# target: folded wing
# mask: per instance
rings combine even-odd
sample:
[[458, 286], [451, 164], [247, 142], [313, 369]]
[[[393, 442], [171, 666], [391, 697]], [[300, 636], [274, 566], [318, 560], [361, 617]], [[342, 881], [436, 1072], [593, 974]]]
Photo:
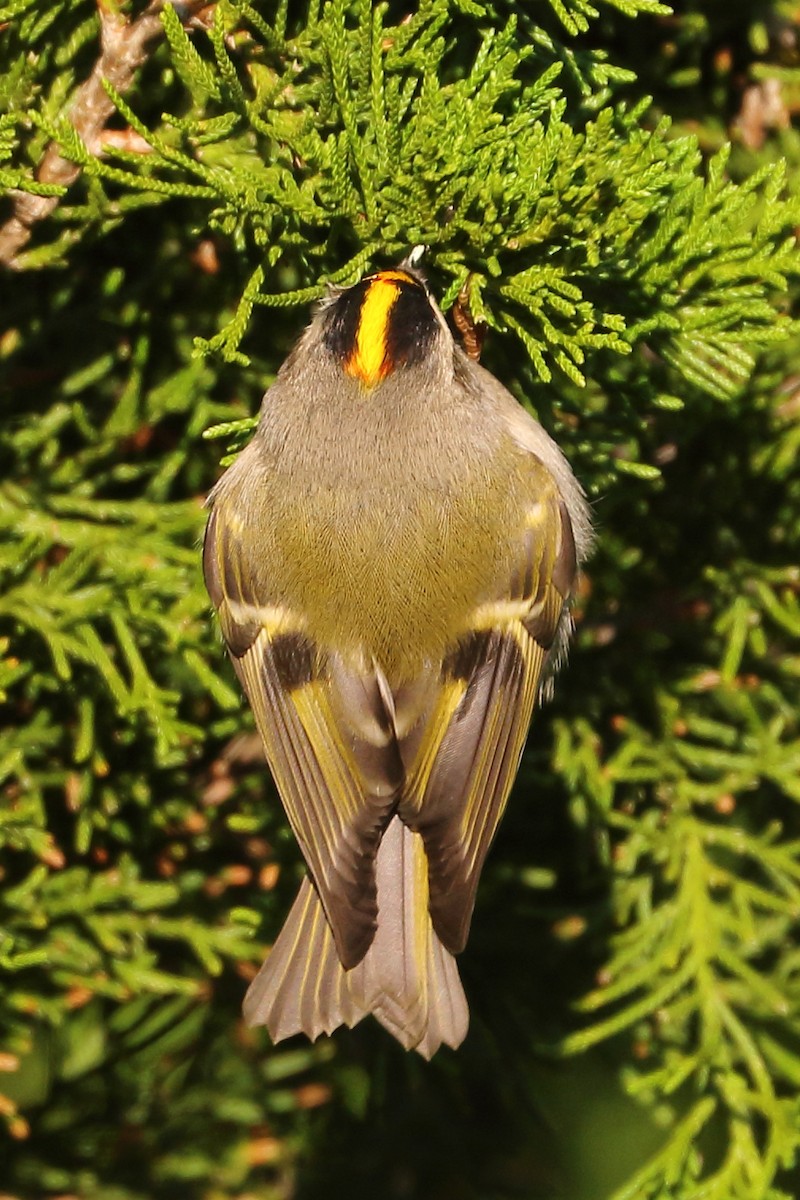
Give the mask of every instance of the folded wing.
[[564, 608], [576, 575], [576, 556], [569, 516], [548, 474], [542, 470], [535, 502], [531, 504], [519, 542], [516, 564], [505, 589], [475, 610], [471, 625], [444, 664], [440, 677], [396, 696], [396, 719], [407, 776], [399, 808], [400, 817], [423, 837], [429, 865], [430, 911], [435, 931], [448, 951], [458, 953], [466, 944], [480, 871], [513, 784], [543, 673], [563, 623], [569, 619]]
[[353, 670], [333, 654], [324, 652], [305, 634], [302, 617], [258, 594], [235, 521], [226, 516], [224, 505], [211, 512], [204, 547], [204, 574], [237, 673], [248, 696], [271, 769], [290, 822], [306, 860], [333, 933], [339, 959], [346, 968], [361, 962], [374, 937], [377, 921], [375, 861], [382, 834], [396, 805], [404, 770], [382, 697], [380, 680], [373, 669]]

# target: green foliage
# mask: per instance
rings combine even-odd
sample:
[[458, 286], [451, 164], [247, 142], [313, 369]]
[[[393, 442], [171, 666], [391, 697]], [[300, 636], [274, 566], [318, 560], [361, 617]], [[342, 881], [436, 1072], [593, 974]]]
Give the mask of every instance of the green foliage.
[[[164, 7], [161, 34], [124, 95], [114, 89], [104, 149], [70, 122], [68, 104], [95, 64], [105, 7], [82, 0], [18, 0], [0, 7], [0, 178], [6, 188], [58, 201], [16, 256], [3, 296], [0, 522], [0, 871], [0, 1108], [12, 1141], [3, 1186], [15, 1195], [103, 1197], [384, 1195], [664, 1200], [777, 1200], [797, 1193], [800, 976], [792, 935], [800, 908], [800, 609], [796, 278], [800, 146], [793, 128], [765, 129], [762, 148], [746, 142], [737, 87], [777, 77], [788, 99], [796, 83], [785, 30], [800, 36], [791, 5], [761, 3], [745, 24], [720, 3], [685, 3], [672, 18], [652, 0], [554, 0], [512, 17], [502, 1], [424, 0], [413, 11], [356, 1]], [[444, 308], [465, 288], [474, 317], [490, 326], [485, 359], [559, 439], [594, 500], [599, 530], [570, 667], [535, 725], [514, 799], [485, 876], [464, 968], [474, 1028], [461, 1053], [412, 1063], [368, 1025], [317, 1046], [271, 1047], [237, 1020], [242, 993], [296, 887], [298, 862], [213, 624], [198, 570], [203, 498], [217, 473], [217, 438], [240, 445], [260, 398], [316, 298], [419, 245]], [[51, 138], [82, 173], [68, 188], [36, 175]]]
[[[399, 259], [412, 245], [425, 244], [440, 276], [445, 307], [467, 282], [473, 313], [493, 327], [518, 334], [542, 381], [550, 382], [555, 367], [581, 385], [586, 354], [603, 348], [625, 353], [645, 336], [685, 377], [716, 394], [728, 394], [749, 377], [756, 348], [787, 333], [769, 298], [797, 268], [791, 236], [798, 206], [781, 199], [783, 176], [779, 163], [737, 189], [725, 180], [726, 154], [711, 163], [704, 184], [696, 138], [668, 141], [666, 126], [642, 129], [640, 108], [603, 108], [593, 121], [557, 85], [563, 66], [519, 30], [513, 17], [499, 30], [474, 21], [471, 61], [450, 65], [450, 0], [431, 0], [407, 23], [386, 26], [380, 4], [351, 21], [344, 0], [328, 4], [308, 26], [288, 37], [284, 18], [272, 28], [251, 5], [220, 2], [202, 54], [169, 6], [162, 18], [176, 73], [184, 86], [181, 115], [167, 114], [160, 130], [151, 130], [122, 96], [106, 85], [122, 118], [152, 149], [148, 154], [111, 147], [100, 159], [84, 145], [66, 115], [31, 110], [28, 117], [107, 194], [111, 188], [140, 189], [155, 197], [194, 197], [208, 202], [208, 224], [257, 260], [232, 319], [202, 346], [234, 362], [247, 362], [239, 350], [255, 306], [307, 304], [332, 283], [352, 283], [375, 258]], [[279, 281], [281, 267], [301, 286], [264, 291], [266, 276]], [[326, 271], [345, 251], [346, 263]]]
[[[567, 32], [573, 36], [588, 31], [590, 20], [599, 16], [599, 11], [587, 0], [574, 0], [566, 4], [561, 0], [550, 0], [553, 10], [563, 24]], [[655, 0], [602, 0], [609, 6], [630, 17], [643, 13], [654, 14], [670, 14], [670, 7]]]

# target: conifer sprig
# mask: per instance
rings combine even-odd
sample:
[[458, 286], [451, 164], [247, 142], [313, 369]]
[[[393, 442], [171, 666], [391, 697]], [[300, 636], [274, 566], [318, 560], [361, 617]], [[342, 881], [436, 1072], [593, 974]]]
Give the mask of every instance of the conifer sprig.
[[[419, 243], [429, 247], [428, 260], [446, 308], [469, 278], [475, 312], [493, 327], [519, 337], [539, 378], [548, 383], [556, 370], [582, 386], [587, 357], [605, 349], [625, 353], [645, 340], [683, 381], [724, 398], [744, 384], [759, 346], [788, 334], [790, 324], [776, 320], [772, 296], [798, 272], [792, 233], [799, 205], [783, 199], [780, 167], [738, 186], [725, 179], [726, 154], [710, 163], [706, 180], [695, 139], [670, 140], [666, 121], [650, 132], [642, 127], [641, 110], [605, 107], [590, 121], [578, 115], [562, 88], [562, 66], [511, 20], [492, 31], [473, 17], [479, 45], [467, 70], [457, 78], [448, 67], [450, 0], [430, 0], [407, 25], [385, 26], [381, 5], [355, 10], [342, 0], [325, 5], [318, 19], [288, 36], [246, 4], [220, 0], [207, 38], [189, 34], [169, 5], [161, 16], [173, 63], [186, 91], [186, 110], [151, 129], [109, 83], [105, 86], [126, 126], [150, 149], [144, 154], [109, 146], [103, 158], [88, 150], [66, 117], [30, 116], [98, 186], [107, 206], [122, 191], [208, 202], [208, 225], [246, 250], [258, 264], [230, 322], [199, 346], [240, 362], [254, 306], [306, 304], [331, 282], [352, 283], [367, 266], [398, 259]], [[660, 11], [659, 5], [630, 3], [622, 11]], [[300, 285], [275, 289], [274, 282], [292, 276]], [[573, 16], [589, 13], [589, 5], [576, 4]]]

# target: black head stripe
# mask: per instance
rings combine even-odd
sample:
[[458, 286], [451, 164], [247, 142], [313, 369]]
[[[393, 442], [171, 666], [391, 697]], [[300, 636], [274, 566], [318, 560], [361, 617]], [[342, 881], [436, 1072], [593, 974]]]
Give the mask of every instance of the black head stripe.
[[367, 278], [339, 294], [327, 311], [323, 339], [326, 346], [336, 357], [344, 360], [351, 354], [356, 341], [362, 307], [372, 279]]
[[401, 283], [398, 297], [390, 313], [386, 339], [386, 358], [394, 365], [414, 365], [424, 360], [429, 352], [436, 334], [438, 323], [425, 290], [417, 281]]

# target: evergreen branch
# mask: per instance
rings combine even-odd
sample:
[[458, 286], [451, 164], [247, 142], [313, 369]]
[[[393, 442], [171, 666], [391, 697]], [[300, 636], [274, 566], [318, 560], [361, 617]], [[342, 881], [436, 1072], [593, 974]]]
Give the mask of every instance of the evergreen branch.
[[[676, 1191], [680, 1183], [675, 1167], [676, 1162], [681, 1164], [681, 1174], [690, 1179], [698, 1173], [699, 1165], [695, 1144], [698, 1137], [707, 1125], [715, 1110], [715, 1101], [709, 1097], [697, 1103], [672, 1132], [667, 1144], [655, 1155], [620, 1188], [613, 1193], [609, 1200], [641, 1200], [662, 1195], [665, 1181]], [[691, 1190], [687, 1193], [683, 1188], [681, 1194], [691, 1196]]]
[[[151, 41], [161, 33], [159, 16], [164, 0], [153, 0], [136, 20], [129, 23], [107, 0], [97, 0], [100, 21], [101, 51], [90, 76], [77, 91], [68, 109], [68, 119], [82, 141], [89, 146], [97, 146], [113, 107], [103, 87], [103, 81], [109, 81], [120, 94], [130, 87], [139, 68], [145, 60]], [[79, 175], [79, 165], [63, 156], [58, 146], [54, 144], [48, 147], [36, 172], [36, 181], [48, 188], [47, 193], [19, 192], [13, 197], [13, 212], [0, 229], [0, 264], [19, 270], [18, 256], [30, 238], [33, 226], [53, 212], [60, 198]]]
[[[799, 271], [796, 250], [786, 236], [796, 219], [795, 205], [779, 200], [782, 179], [777, 169], [738, 187], [725, 180], [726, 155], [712, 159], [705, 184], [699, 176], [699, 153], [689, 139], [669, 143], [665, 124], [649, 134], [639, 129], [637, 113], [604, 108], [582, 129], [565, 121], [565, 102], [556, 85], [560, 64], [552, 63], [523, 85], [520, 72], [534, 48], [519, 45], [516, 22], [483, 36], [464, 78], [450, 78], [444, 66], [449, 5], [437, 0], [402, 27], [384, 27], [378, 12], [340, 0], [322, 10], [316, 45], [300, 36], [293, 41], [291, 66], [282, 41], [242, 6], [218, 4], [210, 36], [215, 68], [198, 51], [173, 14], [164, 17], [177, 69], [206, 115], [167, 118], [186, 144], [184, 149], [142, 123], [111, 81], [104, 87], [131, 130], [151, 151], [143, 158], [109, 147], [124, 169], [105, 162], [60, 123], [65, 152], [95, 178], [126, 188], [217, 202], [210, 223], [228, 236], [244, 229], [273, 272], [314, 229], [320, 242], [313, 256], [324, 257], [337, 222], [349, 223], [354, 260], [368, 262], [376, 251], [397, 259], [413, 244], [429, 244], [447, 296], [456, 294], [468, 273], [481, 280], [480, 301], [486, 323], [519, 336], [537, 375], [547, 383], [556, 371], [583, 387], [587, 353], [627, 352], [644, 338], [691, 385], [725, 399], [736, 393], [751, 374], [758, 348], [791, 335], [792, 323], [777, 321], [769, 290], [782, 287]], [[236, 362], [253, 303], [302, 303], [320, 287], [307, 277], [279, 299], [274, 292], [242, 295], [231, 326], [199, 344]], [[238, 22], [246, 21], [278, 65], [273, 71], [251, 70], [253, 93], [248, 95], [227, 46]], [[615, 456], [615, 470], [655, 480], [659, 469], [632, 456]], [[245, 118], [265, 141], [259, 157], [251, 152]], [[307, 107], [301, 120], [294, 115], [300, 95]]]

